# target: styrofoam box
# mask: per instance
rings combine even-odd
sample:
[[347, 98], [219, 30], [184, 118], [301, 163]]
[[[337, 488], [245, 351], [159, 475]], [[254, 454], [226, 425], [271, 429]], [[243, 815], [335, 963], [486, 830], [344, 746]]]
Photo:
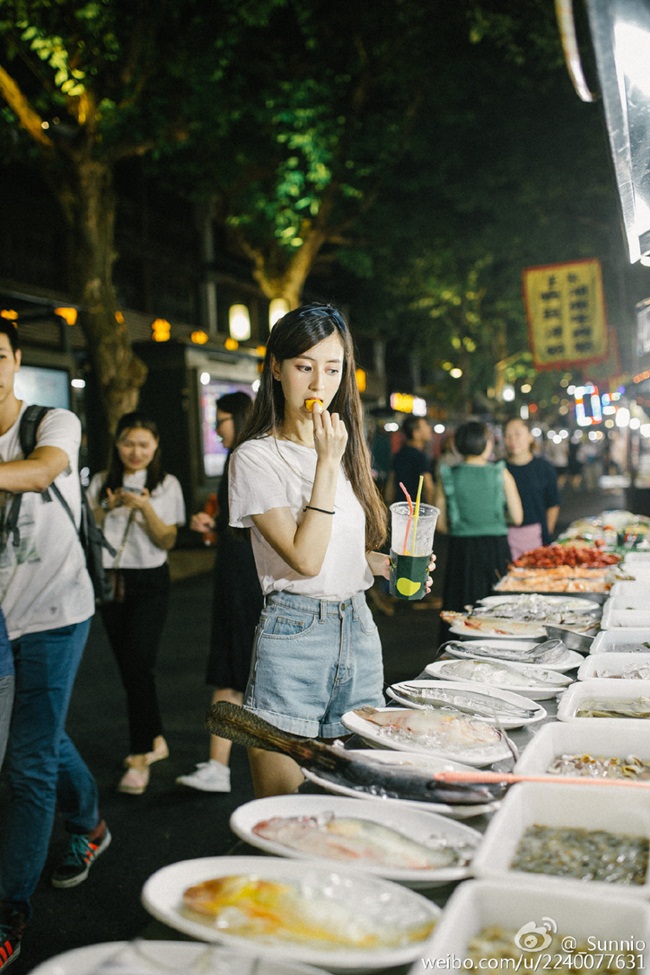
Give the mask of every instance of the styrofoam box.
[[634, 609], [618, 604], [609, 599], [604, 605], [603, 614], [600, 623], [601, 629], [605, 630], [615, 628], [650, 628], [650, 607]]
[[641, 668], [648, 671], [642, 677], [632, 676], [625, 679], [650, 679], [650, 657], [637, 653], [612, 652], [605, 654], [601, 653], [588, 655], [578, 669], [577, 676], [578, 680], [582, 681], [595, 678], [623, 678], [626, 672], [630, 673]]
[[[650, 840], [650, 803], [647, 790], [640, 788], [589, 782], [584, 784], [544, 783], [525, 782], [518, 784], [508, 792], [488, 826], [484, 838], [473, 860], [473, 870], [476, 877], [528, 877], [532, 886], [541, 881], [560, 888], [567, 884], [576, 885], [576, 880], [563, 877], [512, 870], [510, 866], [521, 837], [527, 828], [535, 824], [559, 828], [574, 827], [589, 830], [603, 830], [616, 834], [644, 836]], [[647, 874], [643, 885], [627, 885], [607, 883], [603, 881], [586, 881], [578, 883], [583, 892], [596, 891], [609, 900], [610, 895], [622, 894], [632, 897], [650, 897], [650, 880]]]
[[648, 584], [650, 581], [650, 558], [645, 561], [641, 562], [626, 563], [621, 566], [622, 571], [633, 578], [626, 580], [618, 580], [630, 584]]
[[514, 772], [523, 775], [545, 774], [555, 759], [562, 754], [584, 754], [623, 757], [634, 755], [641, 760], [650, 762], [650, 738], [648, 723], [643, 719], [633, 719], [585, 718], [572, 722], [552, 722], [541, 727], [524, 749], [514, 767]]
[[[544, 922], [553, 921], [561, 935], [573, 937], [580, 941], [595, 938], [601, 941], [617, 942], [617, 948], [625, 953], [626, 946], [633, 942], [632, 950], [638, 950], [640, 958], [638, 971], [648, 970], [650, 951], [650, 907], [643, 899], [620, 896], [614, 889], [608, 889], [606, 896], [581, 883], [568, 881], [561, 887], [547, 884], [545, 879], [531, 875], [529, 880], [523, 880], [520, 874], [506, 879], [486, 879], [466, 881], [455, 890], [445, 907], [431, 939], [423, 948], [423, 958], [443, 960], [449, 958], [465, 960], [470, 939], [490, 924], [515, 931], [533, 922], [544, 931]], [[424, 963], [419, 959], [409, 971], [409, 975], [421, 975]], [[536, 960], [541, 952], [529, 952], [528, 957]], [[531, 961], [523, 970], [532, 971], [535, 961]]]
[[[650, 698], [650, 681], [635, 679], [593, 678], [589, 680], [575, 682], [562, 694], [557, 711], [557, 720], [563, 722], [580, 722], [587, 719], [576, 715], [577, 710], [587, 702], [594, 700], [611, 705], [637, 700], [643, 697]], [[634, 719], [622, 717], [613, 717], [613, 720], [628, 721]], [[650, 729], [650, 725], [646, 725], [646, 735]], [[594, 720], [604, 720], [602, 717]]]
[[616, 603], [620, 607], [628, 606], [641, 609], [647, 607], [650, 596], [650, 588], [647, 581], [631, 581], [621, 580], [614, 583], [609, 593], [609, 599]]
[[590, 655], [608, 652], [631, 652], [633, 647], [642, 647], [646, 642], [649, 646], [645, 649], [650, 653], [650, 628], [635, 628], [625, 629], [615, 628], [602, 631], [596, 635], [590, 649]]

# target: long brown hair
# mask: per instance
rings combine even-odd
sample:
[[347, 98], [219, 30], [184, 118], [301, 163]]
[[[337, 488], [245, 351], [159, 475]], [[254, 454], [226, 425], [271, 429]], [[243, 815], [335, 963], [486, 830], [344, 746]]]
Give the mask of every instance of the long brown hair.
[[386, 538], [387, 517], [385, 504], [372, 477], [370, 455], [364, 434], [362, 418], [363, 410], [357, 384], [353, 341], [347, 324], [341, 313], [334, 306], [312, 303], [291, 311], [274, 325], [268, 340], [259, 389], [250, 418], [238, 443], [268, 435], [275, 435], [283, 426], [285, 402], [281, 384], [273, 380], [272, 359], [280, 363], [303, 355], [306, 351], [334, 333], [339, 334], [344, 350], [344, 358], [340, 385], [328, 409], [340, 415], [348, 432], [348, 440], [342, 463], [343, 469], [364, 511], [366, 519], [366, 545], [369, 550], [381, 548]]

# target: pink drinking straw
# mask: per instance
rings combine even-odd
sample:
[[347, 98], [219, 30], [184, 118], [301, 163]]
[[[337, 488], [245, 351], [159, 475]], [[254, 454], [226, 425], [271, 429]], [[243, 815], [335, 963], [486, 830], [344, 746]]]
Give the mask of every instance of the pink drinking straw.
[[407, 523], [403, 548], [403, 554], [407, 555], [407, 549], [408, 537], [412, 521], [414, 509], [413, 502], [407, 490], [401, 481], [399, 485], [407, 499], [409, 510], [409, 515]]

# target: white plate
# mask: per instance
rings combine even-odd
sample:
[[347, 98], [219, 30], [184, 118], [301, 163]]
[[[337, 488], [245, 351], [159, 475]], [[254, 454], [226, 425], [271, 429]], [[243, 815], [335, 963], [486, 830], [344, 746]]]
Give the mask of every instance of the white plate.
[[262, 838], [253, 831], [258, 823], [276, 817], [313, 817], [332, 814], [337, 818], [352, 818], [391, 828], [410, 840], [427, 847], [441, 840], [459, 844], [468, 844], [476, 849], [483, 836], [476, 830], [433, 813], [405, 809], [395, 803], [387, 805], [377, 798], [373, 802], [361, 803], [357, 799], [326, 796], [293, 794], [257, 800], [243, 804], [234, 811], [230, 819], [230, 827], [239, 838], [269, 854], [300, 859], [322, 859], [333, 869], [339, 866], [361, 869], [412, 888], [429, 888], [464, 879], [471, 875], [470, 865], [434, 869], [383, 867], [361, 859], [343, 859], [304, 853], [274, 841]]
[[[436, 755], [465, 763], [472, 766], [485, 766], [507, 758], [512, 754], [505, 735], [494, 744], [470, 746], [469, 744], [449, 746], [435, 746], [406, 733], [402, 739], [398, 739], [388, 734], [381, 727], [370, 722], [353, 711], [349, 711], [342, 716], [341, 721], [348, 730], [361, 736], [366, 742], [374, 747], [393, 749], [399, 751], [420, 751], [430, 755]], [[423, 712], [416, 709], [394, 708], [381, 708], [381, 712], [404, 717], [408, 711], [413, 715], [422, 715]], [[486, 731], [489, 726], [487, 722], [480, 722], [467, 718]]]
[[[541, 972], [553, 970], [552, 965], [572, 956], [568, 949], [569, 941], [551, 942], [552, 932], [557, 932], [560, 938], [586, 942], [589, 938], [618, 943], [621, 952], [620, 963], [625, 966], [632, 958], [624, 949], [631, 941], [639, 947], [638, 972], [647, 971], [650, 961], [650, 908], [643, 898], [631, 898], [614, 890], [620, 886], [610, 884], [606, 896], [593, 891], [589, 884], [567, 881], [561, 888], [538, 875], [526, 880], [526, 875], [513, 873], [504, 879], [469, 880], [454, 890], [424, 954], [430, 960], [454, 959], [460, 972], [465, 970], [468, 943], [485, 928], [495, 926], [518, 937], [526, 933], [533, 939], [533, 946], [522, 954], [523, 964], [509, 959], [500, 963], [480, 960], [481, 970], [497, 972]], [[595, 970], [596, 955], [575, 953], [572, 970]], [[411, 975], [422, 975], [423, 965], [420, 960], [409, 971]], [[592, 963], [588, 968], [585, 960], [592, 956]]]
[[[462, 683], [474, 683], [476, 687], [482, 689], [489, 686], [498, 687], [516, 694], [520, 694], [534, 700], [541, 700], [550, 699], [566, 689], [572, 683], [572, 679], [561, 673], [539, 665], [529, 665], [479, 658], [468, 658], [476, 663], [497, 664], [522, 674], [521, 683], [516, 685], [500, 683], [497, 675], [490, 678], [490, 684], [482, 680], [469, 681], [467, 677], [462, 677]], [[459, 661], [437, 661], [424, 667], [426, 672], [435, 678], [455, 682], [459, 682], [459, 676], [454, 673], [454, 665]], [[548, 686], [531, 685], [530, 680], [526, 675], [529, 670], [535, 672], [549, 672], [554, 674], [558, 679]]]
[[[303, 773], [309, 781], [334, 794], [381, 802], [402, 808], [406, 807], [446, 816], [458, 820], [467, 819], [493, 812], [498, 806], [498, 801], [485, 804], [450, 804], [378, 796], [371, 792], [353, 788], [341, 783], [335, 783], [320, 776], [314, 771], [303, 768]], [[364, 750], [355, 750], [357, 755], [371, 757], [372, 761], [392, 766], [410, 766], [428, 771], [432, 776], [438, 771], [474, 771], [471, 766], [418, 752], [400, 752], [376, 749]]]
[[[524, 651], [539, 644], [515, 640], [498, 640], [483, 639], [479, 641], [475, 640], [445, 644], [444, 653], [449, 656], [464, 659], [470, 658], [503, 660], [505, 662], [521, 663], [529, 666], [559, 672], [564, 672], [579, 667], [585, 657], [579, 652], [567, 649], [562, 657], [550, 664], [541, 664], [529, 663], [522, 657], [519, 661], [503, 656], [502, 649], [509, 650], [520, 650]], [[474, 648], [479, 642], [481, 647], [487, 648], [490, 652], [486, 654], [477, 654]]]
[[[650, 707], [650, 681], [640, 680], [614, 680], [610, 678], [594, 679], [577, 682], [563, 694], [558, 707], [557, 720], [562, 721], [586, 720], [577, 716], [576, 711], [590, 701], [595, 700], [614, 705], [618, 702], [636, 700], [642, 697], [647, 698]], [[615, 720], [627, 722], [634, 719], [615, 716]], [[605, 720], [599, 717], [594, 720]]]
[[478, 601], [482, 605], [488, 607], [494, 607], [500, 604], [520, 605], [527, 606], [533, 600], [540, 605], [556, 612], [578, 610], [589, 612], [599, 612], [600, 606], [592, 600], [568, 594], [548, 594], [526, 593], [524, 594], [507, 594], [487, 596]]
[[[543, 720], [547, 715], [546, 710], [531, 699], [501, 689], [489, 687], [479, 690], [476, 683], [464, 682], [446, 682], [442, 687], [438, 680], [414, 680], [392, 685], [386, 690], [389, 696], [406, 707], [426, 709], [428, 705], [412, 703], [404, 694], [404, 686], [407, 685], [414, 688], [443, 690], [450, 693], [458, 692], [459, 701], [471, 707], [471, 695], [479, 694], [489, 697], [495, 712], [491, 715], [477, 715], [478, 720], [498, 721], [501, 726], [508, 729], [526, 726]], [[531, 717], [514, 717], [499, 706], [503, 704], [510, 704], [516, 707], [535, 711]], [[453, 704], [442, 705], [451, 709]]]
[[[628, 652], [643, 653], [650, 652], [650, 628], [645, 629], [618, 629], [604, 630], [596, 635], [590, 649], [590, 655], [614, 652]], [[643, 649], [641, 649], [645, 643], [649, 645]]]
[[[198, 975], [325, 975], [324, 970], [300, 964], [277, 963], [249, 954], [236, 953], [213, 945], [199, 944], [188, 942], [138, 940], [130, 943], [126, 941], [96, 944], [68, 951], [50, 959], [33, 969], [31, 975], [100, 975], [102, 966], [123, 965], [125, 975], [159, 975], [163, 972], [167, 975], [190, 975], [194, 972]], [[113, 968], [114, 975], [121, 969]]]
[[[650, 656], [646, 657], [645, 654], [612, 652], [607, 654], [599, 653], [587, 656], [580, 667], [577, 674], [578, 680], [582, 681], [594, 678], [630, 679], [637, 680], [641, 679], [650, 680]], [[631, 672], [642, 668], [647, 672], [639, 677], [625, 676], [626, 671]]]
[[515, 638], [533, 640], [547, 639], [547, 635], [543, 626], [535, 624], [526, 624], [518, 621], [500, 620], [489, 621], [482, 620], [478, 631], [475, 624], [468, 626], [464, 620], [457, 620], [450, 627], [448, 632], [473, 639], [479, 639], [484, 636], [488, 636], [493, 639], [508, 639]]
[[641, 760], [650, 762], [650, 740], [647, 723], [643, 719], [585, 718], [578, 721], [549, 723], [540, 728], [523, 750], [513, 769], [515, 773], [525, 775], [546, 774], [554, 761], [563, 754], [620, 757], [635, 756]]
[[[554, 828], [578, 828], [590, 831], [601, 830], [616, 834], [637, 835], [650, 839], [650, 817], [648, 813], [648, 796], [645, 789], [618, 787], [614, 785], [585, 783], [581, 784], [524, 782], [509, 791], [488, 826], [483, 841], [473, 861], [474, 875], [481, 877], [497, 877], [528, 878], [531, 887], [542, 881], [562, 889], [568, 886], [588, 892], [599, 892], [605, 903], [610, 895], [626, 894], [631, 900], [650, 896], [650, 885], [647, 869], [644, 883], [631, 885], [594, 880], [580, 880], [563, 876], [514, 870], [510, 867], [521, 838], [529, 826], [538, 825]], [[622, 806], [626, 812], [621, 815]]]
[[[405, 931], [420, 924], [426, 928], [437, 920], [441, 909], [416, 892], [358, 870], [333, 870], [316, 861], [265, 857], [229, 857], [225, 856], [181, 861], [162, 868], [150, 877], [143, 888], [142, 903], [154, 918], [191, 937], [252, 951], [255, 940], [230, 934], [184, 913], [182, 900], [185, 889], [210, 879], [232, 875], [251, 874], [266, 880], [297, 885], [302, 889], [305, 904], [312, 897], [327, 904], [336, 919], [342, 911], [351, 918], [369, 917], [378, 927], [388, 924]], [[301, 961], [326, 967], [328, 971], [369, 972], [414, 961], [421, 956], [428, 937], [423, 937], [398, 947], [359, 948], [337, 948], [330, 944], [319, 947], [316, 943], [258, 942], [266, 959]], [[329, 916], [322, 919], [336, 928], [339, 924]]]

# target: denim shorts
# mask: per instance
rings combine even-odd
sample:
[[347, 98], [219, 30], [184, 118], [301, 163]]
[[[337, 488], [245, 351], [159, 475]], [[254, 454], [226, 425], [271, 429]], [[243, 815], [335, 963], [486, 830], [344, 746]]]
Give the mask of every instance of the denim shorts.
[[378, 632], [363, 591], [342, 602], [332, 601], [283, 592], [274, 592], [267, 596], [257, 629], [250, 676], [244, 705], [276, 727], [297, 735], [315, 738], [333, 738], [350, 733], [339, 720], [345, 712], [365, 705], [384, 706], [382, 650]]

